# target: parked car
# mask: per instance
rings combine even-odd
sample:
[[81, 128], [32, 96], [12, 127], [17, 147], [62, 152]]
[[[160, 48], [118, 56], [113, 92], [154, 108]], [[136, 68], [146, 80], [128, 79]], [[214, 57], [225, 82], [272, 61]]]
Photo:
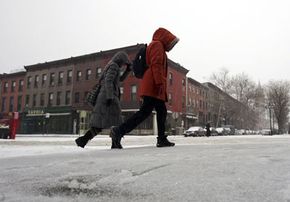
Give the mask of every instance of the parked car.
[[237, 129], [235, 132], [236, 135], [244, 135], [245, 134], [245, 130], [243, 129]]
[[216, 130], [219, 136], [220, 135], [224, 135], [224, 128], [223, 127], [220, 127], [216, 128]]
[[210, 127], [211, 135], [212, 136], [217, 136], [218, 134], [218, 133], [215, 127]]
[[186, 137], [191, 136], [195, 137], [194, 136], [198, 137], [196, 136], [205, 136], [206, 131], [203, 127], [199, 126], [194, 126], [192, 127], [191, 127], [187, 130], [184, 132], [184, 136]]
[[261, 132], [262, 135], [271, 135], [271, 130], [269, 129], [262, 129]]

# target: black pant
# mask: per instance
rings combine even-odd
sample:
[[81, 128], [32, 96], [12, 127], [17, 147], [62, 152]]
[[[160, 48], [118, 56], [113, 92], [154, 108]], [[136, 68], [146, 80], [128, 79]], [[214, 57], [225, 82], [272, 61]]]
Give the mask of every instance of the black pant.
[[167, 109], [164, 101], [152, 97], [146, 96], [144, 96], [142, 105], [141, 105], [140, 109], [122, 124], [118, 127], [118, 129], [121, 135], [122, 136], [127, 133], [131, 131], [135, 128], [148, 117], [152, 112], [155, 108], [157, 115], [158, 138], [159, 137], [164, 137], [165, 135], [165, 125], [167, 113]]

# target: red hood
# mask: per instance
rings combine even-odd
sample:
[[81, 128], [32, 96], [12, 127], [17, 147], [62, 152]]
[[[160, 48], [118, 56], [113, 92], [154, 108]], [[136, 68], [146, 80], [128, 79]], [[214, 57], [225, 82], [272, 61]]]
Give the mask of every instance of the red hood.
[[170, 32], [164, 28], [159, 28], [154, 32], [153, 36], [153, 40], [155, 41], [159, 41], [163, 44], [164, 48], [166, 51], [170, 51], [179, 40], [177, 37]]

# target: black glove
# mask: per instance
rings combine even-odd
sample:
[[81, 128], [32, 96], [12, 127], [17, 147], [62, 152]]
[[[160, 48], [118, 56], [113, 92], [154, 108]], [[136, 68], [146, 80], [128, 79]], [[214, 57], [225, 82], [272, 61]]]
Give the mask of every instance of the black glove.
[[112, 103], [113, 99], [107, 99], [106, 102], [106, 106], [110, 106]]

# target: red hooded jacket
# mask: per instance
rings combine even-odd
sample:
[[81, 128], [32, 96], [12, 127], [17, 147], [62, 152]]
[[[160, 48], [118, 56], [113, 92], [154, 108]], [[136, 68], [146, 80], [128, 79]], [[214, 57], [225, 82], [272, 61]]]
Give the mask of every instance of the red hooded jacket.
[[163, 28], [159, 28], [154, 32], [152, 42], [148, 46], [146, 52], [146, 61], [149, 67], [145, 72], [141, 81], [140, 89], [139, 94], [141, 96], [150, 96], [167, 102], [167, 57], [166, 52], [170, 51], [178, 41], [179, 39], [167, 30]]

